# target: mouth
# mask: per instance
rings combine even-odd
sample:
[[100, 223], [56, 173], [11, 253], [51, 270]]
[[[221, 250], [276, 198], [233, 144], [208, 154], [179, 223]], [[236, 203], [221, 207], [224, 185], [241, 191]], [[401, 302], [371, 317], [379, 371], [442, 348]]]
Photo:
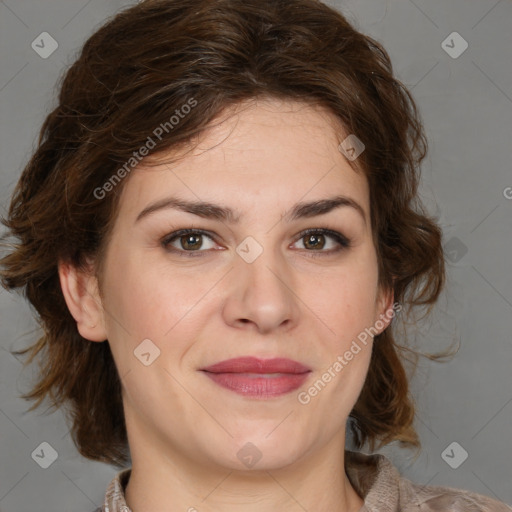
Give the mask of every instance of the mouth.
[[284, 358], [260, 359], [253, 357], [242, 357], [223, 361], [213, 365], [200, 369], [206, 376], [216, 384], [226, 389], [247, 397], [262, 399], [266, 399], [286, 394], [299, 388], [307, 378], [311, 369], [294, 360]]

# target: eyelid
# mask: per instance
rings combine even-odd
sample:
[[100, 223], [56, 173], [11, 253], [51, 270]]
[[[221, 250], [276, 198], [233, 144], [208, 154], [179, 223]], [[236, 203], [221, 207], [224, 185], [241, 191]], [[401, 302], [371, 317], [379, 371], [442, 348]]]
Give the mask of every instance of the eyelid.
[[[323, 250], [311, 250], [303, 249], [302, 251], [309, 253], [312, 256], [318, 256], [338, 253], [351, 247], [352, 244], [350, 239], [340, 232], [326, 228], [308, 228], [297, 234], [293, 243], [294, 244], [302, 238], [310, 234], [319, 234], [327, 236], [335, 240], [338, 245], [338, 248], [325, 251]], [[200, 256], [204, 253], [209, 253], [212, 249], [204, 250], [187, 251], [169, 246], [172, 241], [188, 234], [199, 234], [207, 237], [216, 243], [216, 236], [208, 231], [198, 228], [184, 228], [165, 235], [160, 242], [164, 249], [172, 253], [188, 257]]]

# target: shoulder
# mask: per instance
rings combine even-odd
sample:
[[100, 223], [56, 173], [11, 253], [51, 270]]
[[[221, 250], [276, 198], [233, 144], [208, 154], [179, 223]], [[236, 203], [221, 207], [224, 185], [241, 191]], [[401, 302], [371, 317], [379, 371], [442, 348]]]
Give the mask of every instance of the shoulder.
[[405, 478], [400, 478], [400, 497], [401, 505], [400, 509], [405, 512], [422, 510], [420, 512], [512, 512], [512, 508], [503, 502], [497, 500], [490, 497], [466, 490], [442, 486], [425, 486], [414, 483]]
[[427, 486], [415, 483], [400, 475], [398, 470], [389, 459], [382, 454], [366, 454], [359, 452], [345, 451], [346, 471], [350, 481], [356, 491], [364, 500], [365, 507], [363, 512], [508, 512], [512, 512], [512, 507], [498, 500], [474, 492], [443, 486]]

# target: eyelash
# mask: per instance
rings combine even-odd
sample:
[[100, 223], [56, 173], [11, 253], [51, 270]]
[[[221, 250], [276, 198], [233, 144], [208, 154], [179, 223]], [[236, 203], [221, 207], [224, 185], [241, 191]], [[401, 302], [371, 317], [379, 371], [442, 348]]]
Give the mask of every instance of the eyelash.
[[[313, 234], [317, 234], [326, 235], [334, 239], [339, 245], [338, 249], [328, 251], [318, 250], [319, 251], [303, 249], [313, 257], [320, 257], [337, 253], [351, 247], [351, 241], [339, 232], [323, 228], [311, 228], [301, 232], [298, 236], [294, 243], [308, 235]], [[169, 246], [174, 240], [186, 235], [191, 234], [204, 235], [214, 241], [213, 237], [206, 231], [199, 229], [182, 229], [166, 235], [161, 241], [161, 245], [166, 251], [174, 253], [184, 257], [200, 257], [209, 250], [203, 250], [187, 251]]]

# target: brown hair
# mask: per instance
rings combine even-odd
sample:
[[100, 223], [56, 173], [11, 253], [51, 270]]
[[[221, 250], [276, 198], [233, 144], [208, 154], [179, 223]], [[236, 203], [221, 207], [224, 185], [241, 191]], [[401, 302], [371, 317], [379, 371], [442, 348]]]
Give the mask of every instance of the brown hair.
[[[30, 353], [29, 363], [41, 352], [39, 380], [24, 398], [37, 401], [29, 410], [33, 410], [48, 396], [53, 407], [68, 406], [74, 442], [82, 456], [120, 466], [128, 464], [129, 456], [119, 377], [108, 343], [93, 343], [81, 337], [64, 300], [58, 277], [58, 261], [67, 261], [82, 267], [88, 257], [94, 257], [99, 268], [114, 220], [120, 192], [130, 170], [125, 164], [152, 138], [159, 152], [192, 142], [225, 108], [262, 96], [289, 99], [324, 106], [340, 120], [347, 133], [355, 134], [366, 146], [356, 163], [366, 174], [370, 190], [371, 220], [378, 260], [380, 286], [394, 291], [395, 300], [409, 309], [436, 303], [445, 281], [445, 271], [440, 229], [425, 211], [417, 195], [419, 168], [428, 148], [417, 108], [409, 92], [394, 76], [389, 56], [378, 42], [354, 29], [340, 13], [315, 0], [148, 0], [118, 13], [87, 40], [79, 56], [62, 78], [58, 105], [47, 117], [41, 129], [37, 149], [26, 166], [15, 189], [7, 218], [1, 220], [15, 239], [8, 254], [0, 260], [2, 285], [8, 289], [21, 288], [36, 311], [44, 333], [34, 345], [14, 354]], [[400, 352], [415, 352], [398, 344], [392, 331], [396, 321], [375, 339], [369, 372], [361, 394], [351, 414], [353, 439], [358, 449], [368, 441], [373, 452], [377, 439], [381, 446], [394, 440], [420, 448], [419, 438], [413, 426], [415, 410]]]

